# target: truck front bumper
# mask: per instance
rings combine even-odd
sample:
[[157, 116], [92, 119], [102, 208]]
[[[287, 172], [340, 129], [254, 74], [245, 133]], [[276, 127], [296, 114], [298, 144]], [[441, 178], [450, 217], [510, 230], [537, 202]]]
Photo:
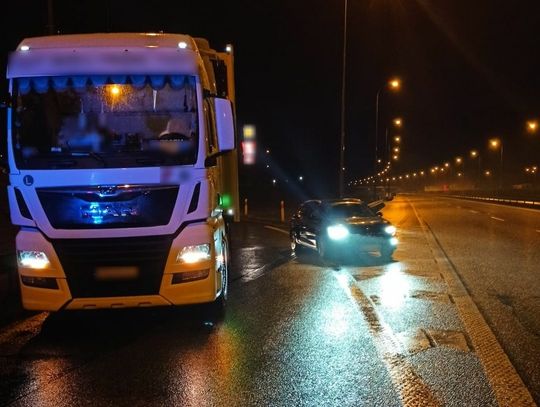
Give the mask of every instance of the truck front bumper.
[[[204, 223], [187, 226], [172, 242], [164, 266], [159, 276], [160, 282], [156, 288], [155, 294], [149, 293], [131, 295], [130, 293], [119, 295], [97, 296], [86, 295], [82, 296], [73, 295], [74, 291], [70, 284], [59, 257], [52, 244], [37, 229], [21, 229], [17, 235], [16, 246], [18, 251], [39, 251], [45, 253], [49, 261], [46, 266], [39, 269], [18, 265], [22, 301], [24, 308], [29, 310], [56, 311], [63, 309], [87, 309], [164, 306], [203, 303], [214, 301], [220, 289], [219, 265], [216, 260], [212, 228]], [[178, 264], [176, 258], [181, 247], [210, 242], [212, 255], [210, 259], [193, 264]], [[199, 273], [202, 277], [195, 280], [183, 282], [174, 275], [183, 273]], [[48, 288], [33, 281], [47, 282]]]

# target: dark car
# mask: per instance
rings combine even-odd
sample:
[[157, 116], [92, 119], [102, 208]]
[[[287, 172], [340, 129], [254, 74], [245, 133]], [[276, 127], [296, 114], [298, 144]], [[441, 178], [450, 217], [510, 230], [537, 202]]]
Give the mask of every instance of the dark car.
[[357, 253], [378, 251], [383, 259], [390, 260], [398, 242], [396, 235], [396, 228], [378, 212], [385, 205], [382, 201], [370, 204], [358, 199], [347, 199], [323, 200], [312, 200], [304, 202], [300, 206], [291, 219], [290, 230], [291, 247], [293, 251], [298, 252], [304, 248], [315, 249], [324, 258], [343, 256]]

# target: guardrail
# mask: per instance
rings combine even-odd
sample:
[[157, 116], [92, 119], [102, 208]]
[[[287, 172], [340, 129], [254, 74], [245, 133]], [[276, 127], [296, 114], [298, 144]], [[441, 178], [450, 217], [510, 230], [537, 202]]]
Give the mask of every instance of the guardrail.
[[540, 210], [540, 201], [535, 200], [517, 199], [511, 199], [488, 197], [477, 196], [461, 195], [447, 195], [445, 196], [465, 199], [469, 199], [483, 201], [494, 202], [498, 203], [515, 205], [520, 206], [527, 206], [538, 207]]

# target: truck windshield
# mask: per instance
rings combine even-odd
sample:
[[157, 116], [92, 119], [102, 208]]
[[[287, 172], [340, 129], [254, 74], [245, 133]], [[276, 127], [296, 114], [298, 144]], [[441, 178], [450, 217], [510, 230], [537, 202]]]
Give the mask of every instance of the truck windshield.
[[133, 167], [194, 164], [197, 158], [198, 136], [195, 77], [179, 75], [129, 75], [93, 76], [18, 78], [13, 85], [16, 95], [13, 113], [13, 143], [17, 166], [22, 169], [125, 167]]

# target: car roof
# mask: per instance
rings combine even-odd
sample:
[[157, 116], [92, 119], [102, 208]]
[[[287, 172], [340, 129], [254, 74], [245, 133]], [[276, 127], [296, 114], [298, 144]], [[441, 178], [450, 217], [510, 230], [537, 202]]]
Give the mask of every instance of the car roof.
[[330, 206], [334, 206], [344, 204], [363, 204], [367, 203], [360, 199], [356, 198], [336, 198], [332, 199], [316, 199], [305, 201], [301, 205], [306, 205], [311, 203], [322, 204], [320, 205]]

